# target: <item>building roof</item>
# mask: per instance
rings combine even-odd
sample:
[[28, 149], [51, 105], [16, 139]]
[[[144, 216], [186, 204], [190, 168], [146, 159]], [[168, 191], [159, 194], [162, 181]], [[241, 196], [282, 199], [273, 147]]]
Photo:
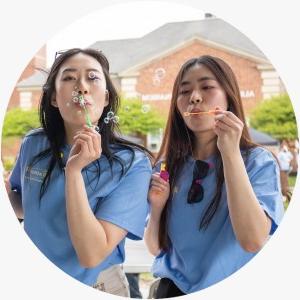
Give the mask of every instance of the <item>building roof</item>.
[[270, 145], [268, 146], [275, 145], [273, 146], [279, 145], [279, 141], [273, 138], [269, 135], [265, 133], [259, 131], [253, 128], [249, 128], [249, 132], [252, 140], [256, 143], [263, 145]]
[[[268, 63], [267, 59], [261, 51], [242, 33], [228, 23], [218, 18], [213, 17], [197, 21], [174, 22], [168, 23], [145, 35], [140, 38], [130, 39], [115, 40], [97, 41], [89, 47], [101, 50], [107, 57], [110, 64], [110, 74], [119, 74], [133, 68], [150, 60], [193, 39], [199, 39], [212, 45], [221, 47], [250, 56], [254, 59]], [[34, 75], [20, 82], [17, 86], [22, 88], [23, 87], [41, 86], [44, 82], [44, 78], [40, 72], [36, 72]]]
[[26, 88], [41, 87], [46, 81], [47, 77], [47, 73], [44, 71], [37, 70], [33, 75], [21, 81], [17, 84], [17, 88]]
[[213, 17], [197, 21], [175, 22], [166, 24], [138, 39], [129, 39], [106, 41], [98, 41], [90, 46], [90, 47], [102, 50], [107, 57], [110, 63], [110, 72], [117, 74], [142, 63], [167, 51], [183, 43], [195, 38], [216, 44], [225, 48], [240, 52], [263, 61], [267, 62], [265, 55], [247, 37], [234, 27], [221, 19]]

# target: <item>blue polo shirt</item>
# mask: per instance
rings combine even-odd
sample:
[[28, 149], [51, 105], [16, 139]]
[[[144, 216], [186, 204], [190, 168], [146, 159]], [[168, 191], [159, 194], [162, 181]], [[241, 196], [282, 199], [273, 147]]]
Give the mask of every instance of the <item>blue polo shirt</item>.
[[[108, 257], [100, 264], [93, 268], [85, 268], [80, 265], [69, 235], [66, 212], [65, 195], [65, 176], [56, 166], [51, 175], [51, 180], [45, 193], [40, 202], [39, 197], [41, 183], [46, 173], [49, 159], [42, 159], [29, 170], [28, 167], [34, 156], [49, 147], [49, 143], [42, 130], [35, 130], [27, 135], [23, 140], [18, 158], [10, 178], [10, 182], [12, 189], [20, 193], [24, 212], [24, 229], [36, 246], [56, 265], [71, 276], [88, 285], [93, 285], [101, 271], [112, 265], [122, 263], [125, 257], [124, 247], [125, 241], [124, 238]], [[102, 155], [98, 160], [100, 165], [100, 179], [97, 178], [97, 170], [94, 164], [90, 164], [82, 172], [86, 188], [89, 204], [97, 219], [108, 221], [128, 231], [127, 237], [131, 239], [142, 239], [144, 231], [145, 221], [148, 212], [147, 193], [152, 171], [150, 162], [147, 156], [140, 151], [134, 150], [135, 156], [131, 167], [129, 164], [131, 155], [129, 150], [112, 147], [112, 151], [125, 162], [126, 175], [121, 176], [121, 166], [115, 162], [111, 168], [106, 157]], [[71, 147], [66, 145], [62, 150], [64, 160], [66, 161]]]
[[[241, 247], [234, 234], [228, 210], [226, 195], [226, 188], [224, 183], [219, 207], [211, 222], [206, 230], [199, 230], [200, 221], [216, 190], [216, 180], [215, 157], [213, 156], [205, 161], [212, 165], [207, 176], [201, 182], [204, 188], [204, 199], [199, 203], [187, 204], [187, 196], [192, 180], [195, 160], [190, 157], [185, 164], [181, 173], [177, 180], [168, 221], [168, 232], [171, 242], [171, 246], [168, 252], [162, 251], [156, 258], [152, 267], [152, 271], [156, 277], [169, 278], [185, 293], [195, 292], [210, 286], [227, 277], [236, 271], [249, 261], [256, 254], [247, 252]], [[280, 184], [279, 166], [270, 152], [260, 147], [251, 150], [246, 164], [246, 168], [252, 187], [261, 206], [272, 221], [271, 235], [275, 231], [284, 213]]]

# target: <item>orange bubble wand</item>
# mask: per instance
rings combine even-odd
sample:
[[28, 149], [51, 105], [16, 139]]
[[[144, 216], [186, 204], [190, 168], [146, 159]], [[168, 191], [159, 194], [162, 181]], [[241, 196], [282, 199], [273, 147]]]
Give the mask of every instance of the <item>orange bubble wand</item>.
[[213, 114], [217, 111], [215, 110], [210, 110], [206, 111], [192, 112], [185, 112], [182, 114], [186, 117], [192, 115], [206, 115]]

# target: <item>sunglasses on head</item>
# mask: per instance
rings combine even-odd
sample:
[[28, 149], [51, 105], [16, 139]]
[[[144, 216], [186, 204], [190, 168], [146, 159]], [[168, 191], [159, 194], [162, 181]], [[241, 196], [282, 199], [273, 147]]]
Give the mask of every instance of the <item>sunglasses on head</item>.
[[[65, 50], [60, 50], [56, 52], [55, 51], [55, 55], [54, 60], [55, 60], [62, 54], [72, 49], [63, 49]], [[99, 49], [93, 49], [102, 54], [104, 53]]]
[[193, 178], [192, 183], [189, 190], [187, 198], [187, 201], [189, 204], [201, 202], [204, 196], [204, 190], [202, 185], [201, 184], [201, 180], [207, 176], [210, 167], [209, 163], [206, 162], [201, 160], [196, 160], [194, 167], [193, 174]]

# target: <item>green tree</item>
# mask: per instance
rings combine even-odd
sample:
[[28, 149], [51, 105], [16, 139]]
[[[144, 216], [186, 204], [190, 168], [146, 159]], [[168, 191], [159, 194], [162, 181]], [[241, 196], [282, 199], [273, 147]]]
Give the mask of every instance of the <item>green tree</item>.
[[[120, 108], [118, 113], [119, 119], [119, 126], [124, 134], [141, 134], [145, 135], [148, 133], [156, 133], [159, 129], [164, 127], [165, 122], [158, 112], [154, 110], [148, 105], [143, 104], [141, 100], [137, 99], [122, 99]], [[36, 109], [28, 110], [23, 110], [19, 108], [15, 108], [8, 111], [5, 116], [2, 134], [4, 138], [9, 137], [23, 137], [29, 130], [40, 127], [39, 118], [38, 113]]]
[[145, 135], [148, 133], [155, 133], [165, 126], [165, 122], [158, 112], [151, 107], [151, 106], [147, 104], [143, 104], [141, 100], [136, 98], [132, 99], [122, 99], [120, 108], [118, 112], [119, 120], [119, 126], [123, 134], [139, 134]]
[[6, 114], [3, 127], [2, 135], [4, 138], [13, 136], [16, 137], [21, 137], [25, 135], [29, 130], [40, 127], [40, 125], [38, 113], [36, 109], [26, 110], [26, 111], [19, 108], [16, 108], [9, 110]]
[[256, 109], [252, 111], [250, 118], [250, 126], [258, 130], [269, 134], [275, 138], [280, 140], [287, 139], [293, 139], [297, 138], [297, 129], [296, 120], [292, 104], [287, 94], [282, 94], [282, 95], [274, 97], [268, 100], [264, 100]]

